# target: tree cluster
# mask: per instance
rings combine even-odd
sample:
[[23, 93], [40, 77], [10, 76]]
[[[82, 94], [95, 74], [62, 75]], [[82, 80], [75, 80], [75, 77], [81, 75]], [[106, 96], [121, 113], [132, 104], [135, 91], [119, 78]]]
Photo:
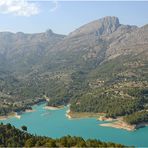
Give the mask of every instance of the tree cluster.
[[93, 140], [91, 139], [85, 140], [81, 137], [69, 136], [65, 136], [57, 139], [53, 139], [48, 137], [43, 137], [30, 134], [26, 132], [27, 128], [26, 126], [22, 126], [22, 128], [23, 130], [16, 129], [15, 127], [10, 124], [5, 125], [1, 124], [0, 127], [0, 147], [124, 147], [124, 145], [114, 143], [110, 142], [102, 142], [99, 140]]

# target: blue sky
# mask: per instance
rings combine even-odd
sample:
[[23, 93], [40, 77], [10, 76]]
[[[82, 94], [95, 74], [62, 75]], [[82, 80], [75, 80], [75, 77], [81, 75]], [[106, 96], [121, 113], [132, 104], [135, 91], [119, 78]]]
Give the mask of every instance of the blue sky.
[[148, 24], [148, 1], [142, 2], [132, 2], [124, 1], [126, 2], [116, 1], [112, 2], [90, 1], [62, 1], [56, 2], [58, 1], [34, 1], [16, 0], [15, 2], [11, 0], [0, 0], [0, 31], [4, 31], [19, 32], [19, 31], [28, 33], [43, 32], [50, 28], [55, 32], [61, 34], [67, 34], [79, 27], [91, 21], [101, 18], [105, 16], [117, 16], [119, 19], [121, 24], [127, 24], [140, 26]]

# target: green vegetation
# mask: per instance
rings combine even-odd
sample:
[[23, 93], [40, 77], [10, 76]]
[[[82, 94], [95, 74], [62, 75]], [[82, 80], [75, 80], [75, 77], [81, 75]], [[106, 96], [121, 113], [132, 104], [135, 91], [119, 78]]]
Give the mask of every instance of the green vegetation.
[[93, 112], [95, 113], [102, 112], [106, 113], [106, 116], [115, 118], [119, 116], [133, 115], [134, 112], [139, 112], [143, 110], [143, 109], [147, 109], [148, 99], [148, 81], [147, 83], [148, 78], [146, 74], [147, 64], [146, 56], [143, 55], [143, 60], [140, 56], [136, 57], [135, 57], [131, 55], [131, 57], [127, 56], [123, 57], [119, 57], [103, 63], [90, 71], [85, 76], [83, 80], [83, 83], [88, 84], [82, 92], [80, 88], [77, 94], [76, 92], [75, 98], [71, 100], [71, 104], [70, 108], [72, 112]]
[[[112, 117], [122, 116], [131, 114], [134, 112], [142, 110], [147, 102], [147, 96], [142, 92], [146, 92], [144, 88], [139, 88], [135, 87], [135, 88], [128, 87], [126, 86], [131, 84], [126, 82], [125, 83], [115, 84], [110, 87], [106, 87], [96, 88], [92, 90], [87, 93], [82, 94], [84, 95], [79, 96], [79, 98], [74, 100], [71, 105], [71, 111], [76, 112], [93, 112], [97, 113], [99, 112], [103, 112], [107, 114], [107, 116]], [[136, 84], [131, 83], [133, 84], [131, 85], [139, 85], [138, 83]]]
[[143, 123], [147, 123], [148, 121], [148, 111], [139, 111], [141, 112], [136, 112], [130, 115], [124, 117], [124, 121], [125, 121], [130, 124], [136, 124]]
[[65, 105], [69, 103], [71, 104], [70, 109], [74, 112], [90, 112], [95, 113], [102, 112], [106, 113], [107, 116], [115, 118], [118, 116], [124, 116], [129, 115], [147, 108], [148, 100], [148, 85], [146, 72], [147, 66], [147, 58], [144, 53], [138, 57], [130, 56], [118, 57], [109, 61], [105, 62], [100, 65], [96, 58], [90, 58], [85, 61], [81, 56], [87, 54], [81, 51], [77, 52], [68, 51], [66, 52], [60, 52], [56, 55], [49, 57], [52, 59], [52, 63], [46, 64], [41, 68], [43, 69], [36, 73], [34, 72], [28, 75], [23, 79], [17, 79], [7, 73], [1, 74], [1, 81], [0, 85], [1, 91], [1, 100], [0, 115], [5, 115], [10, 112], [19, 110], [23, 110], [29, 107], [33, 104], [37, 102], [38, 98], [42, 98], [46, 97], [49, 98], [48, 105], [52, 106], [56, 106]]
[[31, 110], [32, 110], [32, 105], [45, 101], [45, 99], [43, 99], [37, 98], [39, 99], [29, 100], [22, 101], [14, 102], [16, 101], [12, 102], [12, 100], [11, 100], [7, 102], [7, 100], [1, 100], [0, 109], [0, 116], [6, 116], [10, 113], [16, 112], [20, 113], [18, 112], [22, 112], [28, 109]]
[[27, 127], [23, 125], [22, 127], [21, 127], [23, 131], [27, 131]]
[[[71, 104], [70, 109], [74, 112], [89, 112], [93, 113], [104, 112], [107, 116], [115, 118], [119, 116], [127, 116], [129, 115], [134, 116], [134, 112], [140, 112], [148, 109], [148, 77], [147, 70], [148, 72], [147, 39], [147, 26], [135, 30], [132, 26], [121, 25], [114, 33], [110, 33], [107, 35], [100, 36], [95, 30], [87, 35], [85, 33], [74, 37], [68, 36], [63, 39], [64, 36], [54, 34], [50, 30], [45, 33], [31, 35], [25, 34], [19, 34], [3, 33], [0, 37], [1, 46], [0, 53], [0, 115], [3, 116], [7, 115], [12, 112], [19, 111], [23, 111], [26, 109], [31, 108], [31, 105], [38, 103], [39, 98], [48, 98], [49, 100], [48, 105], [55, 106]], [[134, 36], [131, 36], [131, 32], [133, 32]], [[100, 30], [106, 32], [103, 25], [104, 30]], [[17, 40], [19, 43], [15, 44]]]
[[111, 142], [102, 142], [99, 140], [91, 140], [93, 139], [84, 140], [83, 138], [79, 137], [64, 136], [64, 137], [56, 139], [53, 139], [48, 137], [44, 137], [32, 135], [24, 131], [17, 129], [13, 126], [10, 124], [5, 125], [1, 124], [0, 127], [0, 147], [126, 147], [120, 144], [116, 144]]

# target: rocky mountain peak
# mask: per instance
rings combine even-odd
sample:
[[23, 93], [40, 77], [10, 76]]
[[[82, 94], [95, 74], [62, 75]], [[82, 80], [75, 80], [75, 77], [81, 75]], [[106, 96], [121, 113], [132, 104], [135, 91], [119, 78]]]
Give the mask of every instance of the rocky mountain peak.
[[85, 35], [95, 33], [97, 35], [106, 35], [111, 33], [115, 31], [116, 31], [116, 30], [120, 25], [119, 20], [118, 18], [113, 16], [114, 17], [110, 16], [107, 16], [98, 20], [96, 20], [85, 25], [84, 25], [73, 32], [69, 34], [71, 35], [69, 36], [77, 36], [87, 34]]
[[120, 26], [119, 19], [118, 18], [113, 16], [114, 17], [108, 16], [106, 17], [105, 17], [101, 19], [98, 20], [101, 26], [104, 26], [105, 29], [107, 29], [107, 27], [111, 29], [113, 27], [117, 28], [118, 27]]

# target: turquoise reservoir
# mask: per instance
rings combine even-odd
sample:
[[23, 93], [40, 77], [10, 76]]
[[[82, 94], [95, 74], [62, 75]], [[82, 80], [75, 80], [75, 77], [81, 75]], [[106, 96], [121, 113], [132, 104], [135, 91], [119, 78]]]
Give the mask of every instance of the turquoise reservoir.
[[103, 123], [103, 121], [98, 121], [94, 118], [79, 119], [75, 119], [69, 120], [65, 115], [68, 108], [68, 107], [58, 110], [45, 110], [44, 108], [45, 104], [42, 104], [33, 106], [34, 111], [36, 112], [31, 112], [22, 114], [20, 119], [14, 118], [8, 118], [10, 119], [0, 121], [1, 122], [6, 123], [10, 123], [18, 128], [19, 128], [23, 125], [26, 125], [28, 128], [28, 132], [39, 135], [52, 137], [55, 138], [67, 135], [78, 136], [80, 136], [86, 139], [91, 138], [99, 139], [103, 141], [109, 141], [124, 144], [130, 146], [134, 145], [132, 146], [144, 147], [148, 146], [148, 127], [145, 127], [132, 132], [120, 129], [118, 129], [107, 127], [103, 127], [99, 126], [99, 123]]

